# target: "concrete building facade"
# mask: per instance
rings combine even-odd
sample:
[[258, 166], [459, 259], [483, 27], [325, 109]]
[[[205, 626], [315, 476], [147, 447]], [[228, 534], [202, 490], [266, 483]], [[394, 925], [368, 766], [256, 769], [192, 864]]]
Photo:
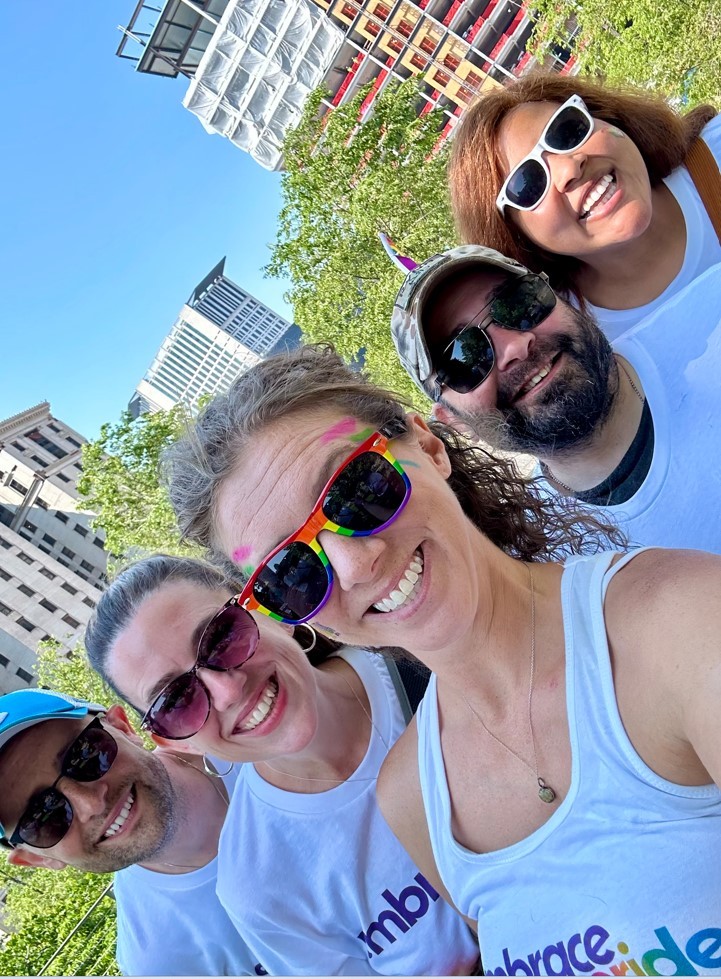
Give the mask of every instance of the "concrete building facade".
[[[419, 113], [439, 106], [445, 117], [443, 133], [448, 136], [471, 101], [480, 94], [524, 73], [536, 63], [526, 48], [533, 27], [532, 6], [525, 0], [204, 0], [167, 0], [160, 8], [150, 0], [139, 1], [124, 31], [117, 55], [133, 60], [139, 72], [170, 77], [182, 75], [191, 81], [183, 103], [199, 117], [206, 130], [224, 135], [270, 170], [282, 168], [282, 137], [299, 119], [307, 92], [322, 82], [329, 89], [328, 110], [345, 103], [365, 84], [371, 85], [360, 112], [361, 122], [389, 80], [424, 74]], [[558, 71], [573, 71], [576, 63], [569, 49], [560, 49], [549, 59]]]
[[49, 404], [45, 402], [0, 422], [0, 693], [34, 684], [37, 643], [44, 639], [57, 638], [64, 653], [70, 653], [81, 636], [100, 594], [107, 563], [103, 535], [90, 527], [91, 516], [78, 510], [77, 479], [82, 471], [81, 448], [87, 439], [52, 415]]

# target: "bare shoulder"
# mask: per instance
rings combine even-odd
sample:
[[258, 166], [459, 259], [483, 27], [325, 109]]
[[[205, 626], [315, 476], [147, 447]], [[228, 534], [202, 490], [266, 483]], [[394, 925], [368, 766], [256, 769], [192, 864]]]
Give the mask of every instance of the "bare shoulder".
[[638, 555], [616, 574], [609, 585], [605, 605], [606, 622], [610, 627], [619, 626], [642, 632], [649, 630], [653, 632], [670, 628], [675, 634], [679, 627], [687, 628], [689, 624], [721, 619], [721, 557], [707, 552], [688, 550], [651, 549]]
[[413, 827], [413, 817], [424, 821], [422, 796], [418, 766], [418, 737], [415, 716], [407, 728], [390, 750], [382, 766], [377, 783], [377, 791], [378, 803], [385, 818], [397, 836], [402, 837], [404, 827], [407, 831]]

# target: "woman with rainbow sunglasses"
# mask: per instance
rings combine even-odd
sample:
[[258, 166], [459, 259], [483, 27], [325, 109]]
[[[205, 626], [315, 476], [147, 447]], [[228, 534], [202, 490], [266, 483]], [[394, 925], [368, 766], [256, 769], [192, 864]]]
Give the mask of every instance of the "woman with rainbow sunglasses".
[[[721, 743], [718, 706], [721, 686], [721, 559], [701, 553], [644, 548], [629, 554], [600, 550], [602, 527], [541, 499], [507, 462], [498, 461], [439, 426], [429, 427], [395, 398], [348, 369], [331, 350], [311, 347], [256, 365], [202, 412], [190, 437], [175, 447], [168, 460], [171, 498], [186, 536], [209, 546], [248, 579], [238, 602], [278, 623], [316, 622], [351, 644], [405, 647], [434, 672], [413, 723], [391, 749], [377, 785], [381, 809], [426, 880], [476, 926], [486, 975], [721, 974], [721, 867], [716, 857], [721, 841]], [[552, 559], [562, 548], [596, 552], [557, 563]]]
[[[85, 644], [92, 664], [108, 683], [142, 715], [142, 724], [156, 742], [176, 752], [205, 752], [239, 766], [215, 861], [208, 864], [208, 873], [217, 874], [217, 892], [237, 930], [264, 969], [272, 975], [424, 975], [473, 973], [479, 956], [474, 935], [414, 865], [384, 821], [376, 802], [375, 787], [381, 764], [411, 715], [401, 679], [419, 680], [417, 670], [399, 672], [394, 663], [360, 648], [340, 648], [307, 628], [293, 629], [261, 614], [247, 611], [220, 570], [196, 559], [154, 554], [124, 569], [104, 592], [88, 627]], [[162, 920], [147, 924], [146, 933], [164, 936]], [[199, 923], [213, 909], [197, 907]]]
[[464, 115], [454, 137], [449, 176], [455, 222], [462, 241], [490, 246], [536, 272], [546, 272], [555, 291], [583, 300], [611, 341], [618, 338], [721, 259], [721, 117], [712, 105], [699, 105], [682, 116], [653, 91], [613, 88], [590, 79], [547, 71], [530, 73], [476, 100]]

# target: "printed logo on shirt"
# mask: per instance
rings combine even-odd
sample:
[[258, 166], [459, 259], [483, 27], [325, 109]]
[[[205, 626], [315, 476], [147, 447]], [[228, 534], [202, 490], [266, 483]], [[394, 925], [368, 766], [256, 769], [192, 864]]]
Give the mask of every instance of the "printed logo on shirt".
[[254, 968], [254, 971], [257, 976], [266, 976], [269, 974], [260, 963], [257, 963]]
[[395, 943], [399, 934], [406, 934], [428, 911], [432, 902], [437, 901], [440, 896], [420, 872], [413, 877], [419, 887], [413, 884], [403, 888], [397, 897], [388, 889], [384, 890], [381, 895], [388, 907], [380, 911], [376, 920], [371, 922], [365, 930], [360, 932], [357, 937], [367, 946], [367, 954], [369, 958], [382, 954], [386, 946]]
[[[684, 942], [678, 935], [674, 938], [667, 927], [656, 928], [652, 947], [645, 951], [632, 953], [628, 943], [611, 939], [610, 933], [600, 925], [592, 925], [582, 934], [578, 932], [566, 941], [558, 941], [514, 959], [508, 948], [503, 948], [503, 966], [485, 969], [485, 975], [508, 976], [526, 975], [569, 976], [589, 975], [600, 976], [687, 976], [707, 975], [710, 970], [721, 970], [721, 927], [708, 927], [696, 931]], [[599, 971], [600, 966], [609, 971]]]

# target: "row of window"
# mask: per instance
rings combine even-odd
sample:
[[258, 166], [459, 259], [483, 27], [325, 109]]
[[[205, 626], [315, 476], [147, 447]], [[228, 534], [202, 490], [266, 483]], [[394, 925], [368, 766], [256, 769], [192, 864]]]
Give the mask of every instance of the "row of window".
[[[72, 596], [78, 594], [78, 589], [65, 580], [60, 586]], [[34, 563], [34, 558], [20, 550], [16, 553], [20, 560], [29, 565]], [[42, 566], [38, 569], [41, 575], [53, 581], [57, 576], [46, 567]], [[9, 550], [13, 545], [6, 539], [0, 536], [0, 547]], [[82, 599], [83, 603], [94, 609], [95, 603], [87, 596]], [[54, 560], [66, 567], [70, 568], [68, 561], [58, 556]], [[80, 565], [91, 571], [97, 570], [83, 560]], [[38, 548], [47, 554], [51, 554], [49, 549], [42, 544], [38, 544]], [[0, 576], [8, 581], [11, 576], [7, 572], [1, 571]], [[80, 571], [74, 572], [84, 580], [89, 581], [88, 577]], [[70, 549], [64, 548], [64, 552]]]
[[[20, 614], [15, 622], [19, 625], [26, 631], [30, 633], [40, 628]], [[64, 614], [61, 620], [72, 629], [78, 629], [82, 624], [69, 614]], [[59, 610], [56, 605], [44, 599], [38, 603], [50, 611], [54, 612]], [[0, 601], [0, 613], [6, 616], [10, 616], [14, 610]], [[48, 639], [51, 637], [45, 634], [44, 639]]]
[[[20, 667], [16, 671], [17, 676], [28, 684], [32, 682], [34, 678], [32, 674]], [[0, 667], [7, 667], [9, 664], [9, 659], [0, 653]]]

